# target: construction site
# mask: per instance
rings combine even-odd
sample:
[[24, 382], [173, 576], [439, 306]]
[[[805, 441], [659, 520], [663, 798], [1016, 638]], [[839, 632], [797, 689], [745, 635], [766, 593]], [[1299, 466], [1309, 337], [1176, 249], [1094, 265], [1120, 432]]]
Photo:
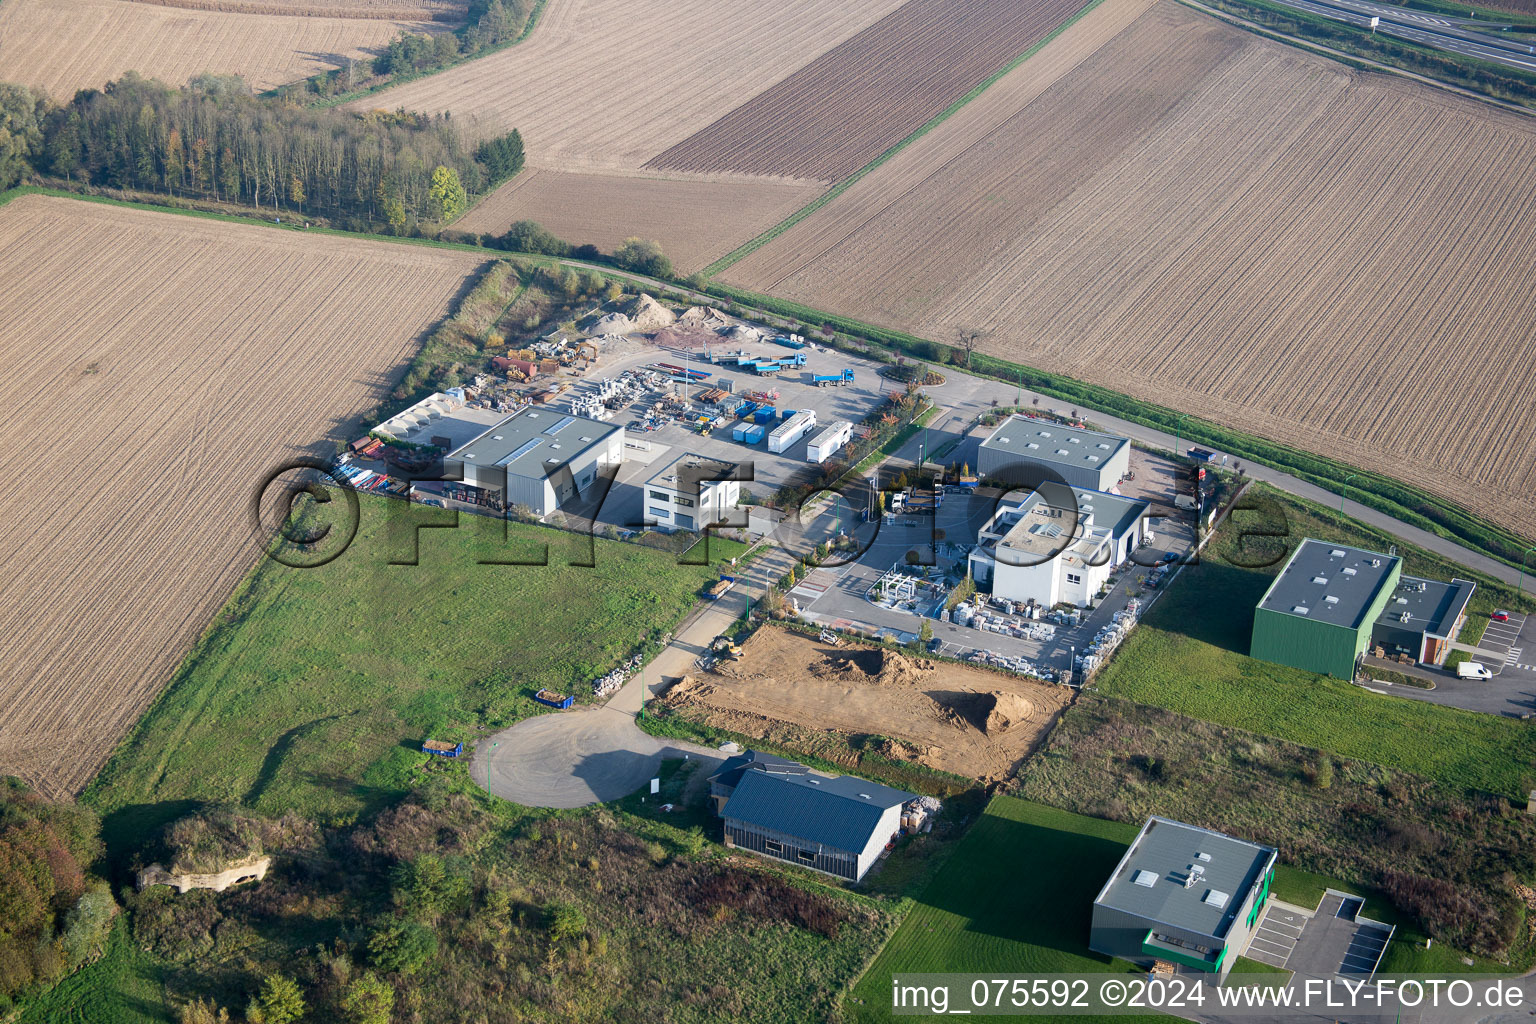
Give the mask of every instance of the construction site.
[[705, 725], [807, 751], [836, 763], [853, 764], [861, 750], [986, 782], [1008, 777], [1044, 738], [1072, 697], [1069, 689], [995, 671], [924, 658], [830, 636], [818, 637], [765, 625], [735, 651], [723, 643], [715, 656], [701, 662], [709, 667], [679, 679], [659, 698], [666, 709]]

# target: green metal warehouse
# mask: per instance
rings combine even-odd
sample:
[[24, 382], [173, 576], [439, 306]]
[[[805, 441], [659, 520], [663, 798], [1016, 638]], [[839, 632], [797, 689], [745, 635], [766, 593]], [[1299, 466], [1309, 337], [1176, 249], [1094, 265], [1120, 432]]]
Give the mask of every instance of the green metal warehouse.
[[1352, 679], [1359, 660], [1369, 644], [1373, 626], [1392, 597], [1401, 576], [1401, 561], [1398, 557], [1308, 538], [1299, 545], [1256, 607], [1250, 652], [1253, 657], [1343, 679]]

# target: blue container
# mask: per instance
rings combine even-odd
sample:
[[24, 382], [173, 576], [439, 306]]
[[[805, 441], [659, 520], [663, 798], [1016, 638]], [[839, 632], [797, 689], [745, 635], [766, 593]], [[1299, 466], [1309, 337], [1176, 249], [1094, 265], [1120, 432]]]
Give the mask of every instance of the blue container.
[[748, 444], [755, 444], [763, 440], [767, 433], [767, 429], [765, 425], [758, 424], [747, 428], [743, 431], [743, 436], [741, 440]]
[[755, 422], [759, 424], [770, 422], [775, 417], [775, 409], [772, 407], [764, 407], [757, 410], [754, 415]]

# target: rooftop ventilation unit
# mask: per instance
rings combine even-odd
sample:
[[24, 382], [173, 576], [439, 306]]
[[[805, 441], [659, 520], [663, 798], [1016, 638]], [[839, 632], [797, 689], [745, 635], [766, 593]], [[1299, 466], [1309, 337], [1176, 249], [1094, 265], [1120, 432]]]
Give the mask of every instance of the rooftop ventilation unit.
[[1329, 595], [1325, 597], [1325, 602], [1329, 604], [1339, 604], [1339, 598], [1333, 595]]
[[1051, 432], [1046, 430], [1042, 430], [1038, 432], [1038, 436], [1048, 438], [1052, 436]]
[[1209, 863], [1211, 860], [1211, 854], [1204, 852], [1196, 852], [1196, 859], [1199, 861]]
[[1302, 605], [1297, 605], [1292, 608], [1293, 613], [1300, 615], [1308, 615], [1309, 611], [1307, 607]]
[[1207, 891], [1203, 897], [1202, 902], [1217, 909], [1223, 909], [1227, 904], [1229, 900], [1229, 894], [1221, 891], [1212, 889]]
[[1076, 444], [1081, 443], [1079, 438], [1075, 437], [1069, 437], [1068, 442]]
[[1103, 450], [1110, 450], [1112, 446], [1110, 444], [1101, 442], [1096, 446]]
[[1371, 567], [1380, 567], [1382, 561], [1378, 558], [1371, 558]]
[[1184, 888], [1188, 889], [1192, 888], [1199, 883], [1204, 873], [1204, 869], [1197, 865], [1190, 865], [1184, 884]]
[[1344, 575], [1349, 576], [1353, 576], [1357, 574], [1357, 570], [1352, 567], [1347, 567], [1343, 569]]
[[1320, 584], [1325, 585], [1328, 581], [1326, 577], [1322, 576], [1314, 576], [1311, 581], [1315, 584]]
[[1144, 887], [1153, 888], [1158, 876], [1153, 872], [1145, 870], [1138, 870], [1133, 877], [1134, 884]]
[[1417, 586], [1418, 592], [1426, 592], [1428, 584], [1424, 581], [1420, 581]]
[[1064, 456], [1069, 454], [1068, 450], [1063, 448], [1064, 449], [1057, 449], [1055, 454]]
[[1030, 442], [1026, 446], [1031, 449], [1038, 449], [1039, 447], [1038, 443]]
[[1401, 613], [1400, 612], [1399, 621], [1405, 623], [1409, 622], [1412, 618], [1411, 613], [1405, 611]]
[[1342, 549], [1331, 549], [1330, 557], [1337, 558], [1341, 558], [1345, 557], [1346, 552]]

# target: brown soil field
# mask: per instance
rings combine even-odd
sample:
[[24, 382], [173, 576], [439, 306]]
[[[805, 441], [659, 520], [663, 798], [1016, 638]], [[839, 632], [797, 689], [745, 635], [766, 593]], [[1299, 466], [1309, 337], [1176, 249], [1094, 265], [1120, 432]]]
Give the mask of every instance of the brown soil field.
[[0, 498], [0, 518], [14, 526], [0, 574], [0, 774], [18, 774], [53, 794], [81, 789], [166, 681], [259, 553], [249, 515], [255, 490], [268, 471], [299, 455], [325, 454], [350, 419], [383, 397], [424, 332], [443, 316], [482, 260], [470, 254], [290, 232], [48, 197], [23, 196], [0, 208], [0, 401], [10, 410], [0, 469], [9, 484]]
[[651, 161], [647, 167], [706, 173], [735, 172], [835, 181], [848, 175], [924, 124], [972, 88], [1038, 42], [1084, 6], [1087, 0], [910, 0], [900, 8]]
[[206, 0], [130, 0], [134, 2], [184, 9], [230, 13], [294, 15], [312, 17], [462, 22], [466, 16], [467, 0]]
[[483, 135], [518, 128], [525, 141], [530, 165], [566, 170], [636, 168], [898, 7], [902, 0], [847, 0], [832, 5], [816, 0], [761, 3], [756, 0], [670, 0], [663, 6], [648, 0], [549, 0], [535, 31], [520, 45], [357, 101], [355, 107], [448, 112]]
[[992, 331], [981, 348], [1028, 364], [1068, 374], [1392, 475], [1450, 498], [1508, 527], [1536, 536], [1536, 432], [1521, 428], [1536, 417], [1536, 123], [1525, 117], [1388, 75], [1364, 73], [1224, 25], [1171, 2], [1102, 5], [964, 109], [800, 224], [724, 272], [733, 283], [946, 341], [959, 325]]
[[62, 103], [82, 88], [97, 88], [131, 70], [178, 86], [200, 73], [240, 74], [255, 90], [265, 90], [341, 66], [348, 57], [363, 58], [379, 53], [400, 31], [441, 33], [450, 27], [442, 23], [372, 18], [310, 17], [189, 10], [123, 0], [5, 0], [0, 5], [0, 78], [42, 89]]
[[775, 224], [814, 199], [822, 191], [818, 186], [784, 181], [727, 181], [574, 173], [534, 168], [521, 174], [481, 201], [453, 226], [459, 230], [500, 235], [516, 220], [534, 220], [572, 244], [592, 243], [609, 252], [626, 237], [637, 236], [658, 241], [678, 269], [690, 274]]
[[748, 639], [740, 662], [723, 662], [712, 672], [683, 678], [663, 695], [664, 706], [712, 726], [767, 739], [779, 724], [851, 737], [872, 734], [892, 740], [881, 754], [985, 781], [1006, 779], [1041, 742], [1071, 698], [1066, 688], [952, 663], [910, 658], [890, 650], [848, 643], [832, 647], [810, 636], [765, 626]]

